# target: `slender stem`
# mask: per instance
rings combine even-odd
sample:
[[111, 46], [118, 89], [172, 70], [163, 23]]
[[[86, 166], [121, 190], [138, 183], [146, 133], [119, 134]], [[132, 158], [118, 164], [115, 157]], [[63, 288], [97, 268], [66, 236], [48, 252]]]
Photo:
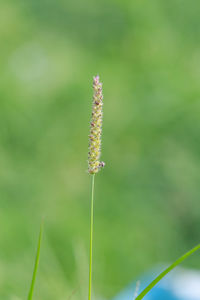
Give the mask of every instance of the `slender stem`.
[[90, 229], [90, 252], [89, 269], [89, 287], [88, 300], [91, 300], [92, 286], [92, 265], [93, 247], [93, 230], [94, 212], [94, 184], [95, 174], [93, 174], [92, 177], [92, 182], [91, 199], [91, 212]]
[[32, 300], [33, 294], [36, 278], [37, 271], [38, 269], [40, 253], [41, 247], [41, 243], [43, 231], [43, 220], [40, 226], [40, 231], [38, 241], [37, 251], [36, 256], [34, 268], [32, 278], [31, 284], [27, 300]]
[[139, 300], [143, 299], [146, 294], [155, 286], [158, 282], [172, 270], [182, 262], [196, 251], [200, 249], [200, 244], [199, 244], [193, 248], [189, 251], [180, 257], [173, 263], [156, 277], [139, 295], [135, 298], [135, 300]]

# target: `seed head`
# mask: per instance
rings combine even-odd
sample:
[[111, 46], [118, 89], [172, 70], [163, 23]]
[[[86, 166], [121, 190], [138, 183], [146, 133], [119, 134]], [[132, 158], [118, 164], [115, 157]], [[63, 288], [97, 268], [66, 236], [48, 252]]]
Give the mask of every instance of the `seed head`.
[[94, 174], [98, 172], [101, 168], [105, 166], [104, 162], [99, 161], [101, 153], [101, 146], [102, 124], [102, 118], [103, 114], [102, 110], [103, 104], [102, 83], [100, 83], [99, 78], [99, 76], [97, 76], [93, 78], [93, 97], [92, 116], [90, 126], [89, 144], [88, 161], [88, 171], [90, 174]]

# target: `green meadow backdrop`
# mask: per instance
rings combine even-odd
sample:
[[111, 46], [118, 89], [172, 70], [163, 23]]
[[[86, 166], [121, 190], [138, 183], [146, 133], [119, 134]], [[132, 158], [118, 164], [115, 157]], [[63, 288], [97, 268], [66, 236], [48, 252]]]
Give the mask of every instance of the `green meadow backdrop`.
[[[45, 216], [45, 230], [42, 244], [41, 257], [34, 298], [38, 300], [67, 300], [73, 292], [73, 299], [87, 299], [88, 278], [89, 227], [91, 178], [87, 173], [87, 159], [89, 126], [92, 98], [92, 77], [99, 73], [104, 89], [104, 116], [102, 158], [106, 163], [106, 167], [96, 177], [95, 202], [94, 271], [93, 281], [96, 298], [109, 299], [127, 284], [157, 263], [170, 262], [192, 247], [200, 241], [200, 21], [200, 2], [196, 0], [133, 0], [83, 0], [1, 0], [0, 5], [0, 241], [0, 300], [17, 300], [26, 299], [30, 283], [41, 219]], [[200, 253], [185, 261], [184, 266], [200, 269]]]

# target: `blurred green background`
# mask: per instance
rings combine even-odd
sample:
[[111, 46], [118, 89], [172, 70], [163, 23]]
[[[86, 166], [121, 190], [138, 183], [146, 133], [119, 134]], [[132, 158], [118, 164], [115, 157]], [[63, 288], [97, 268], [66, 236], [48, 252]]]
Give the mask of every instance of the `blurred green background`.
[[[172, 261], [200, 241], [200, 50], [200, 3], [196, 0], [137, 0], [133, 1], [121, 0], [71, 0], [67, 1], [59, 0], [1, 0], [0, 7], [0, 64], [0, 256], [0, 299], [7, 300], [26, 299], [31, 278], [38, 234], [41, 220], [45, 215], [45, 232], [43, 240], [40, 266], [34, 298], [40, 300], [67, 300], [74, 290], [73, 299], [87, 299], [90, 201], [91, 178], [87, 173], [87, 150], [92, 98], [92, 76], [99, 74], [104, 86], [104, 116], [102, 157], [107, 166], [96, 177], [95, 205], [94, 270], [94, 288], [96, 296], [107, 299], [113, 296], [128, 283], [157, 263]], [[200, 257], [198, 252], [183, 265], [200, 269]]]

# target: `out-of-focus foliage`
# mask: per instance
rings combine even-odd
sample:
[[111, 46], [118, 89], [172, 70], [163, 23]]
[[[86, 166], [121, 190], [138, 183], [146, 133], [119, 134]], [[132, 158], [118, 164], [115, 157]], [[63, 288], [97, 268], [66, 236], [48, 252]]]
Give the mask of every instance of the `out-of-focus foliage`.
[[[41, 262], [36, 285], [35, 300], [65, 300], [74, 292], [73, 298], [87, 299], [89, 231], [90, 177], [87, 173], [87, 153], [92, 94], [92, 76], [98, 73], [104, 84], [104, 118], [102, 159], [106, 162], [106, 167], [96, 178], [95, 203], [94, 276], [93, 284], [96, 294], [106, 298], [113, 295], [134, 278], [157, 262], [173, 260], [199, 241], [200, 215], [200, 53], [200, 3], [196, 0], [137, 0], [133, 1], [119, 0], [80, 1], [42, 0], [0, 0], [0, 39], [1, 43], [0, 70], [0, 298], [6, 300], [25, 299], [28, 292], [33, 266], [40, 221], [45, 215], [45, 235], [42, 245]], [[197, 254], [185, 264], [200, 269], [200, 261]]]

